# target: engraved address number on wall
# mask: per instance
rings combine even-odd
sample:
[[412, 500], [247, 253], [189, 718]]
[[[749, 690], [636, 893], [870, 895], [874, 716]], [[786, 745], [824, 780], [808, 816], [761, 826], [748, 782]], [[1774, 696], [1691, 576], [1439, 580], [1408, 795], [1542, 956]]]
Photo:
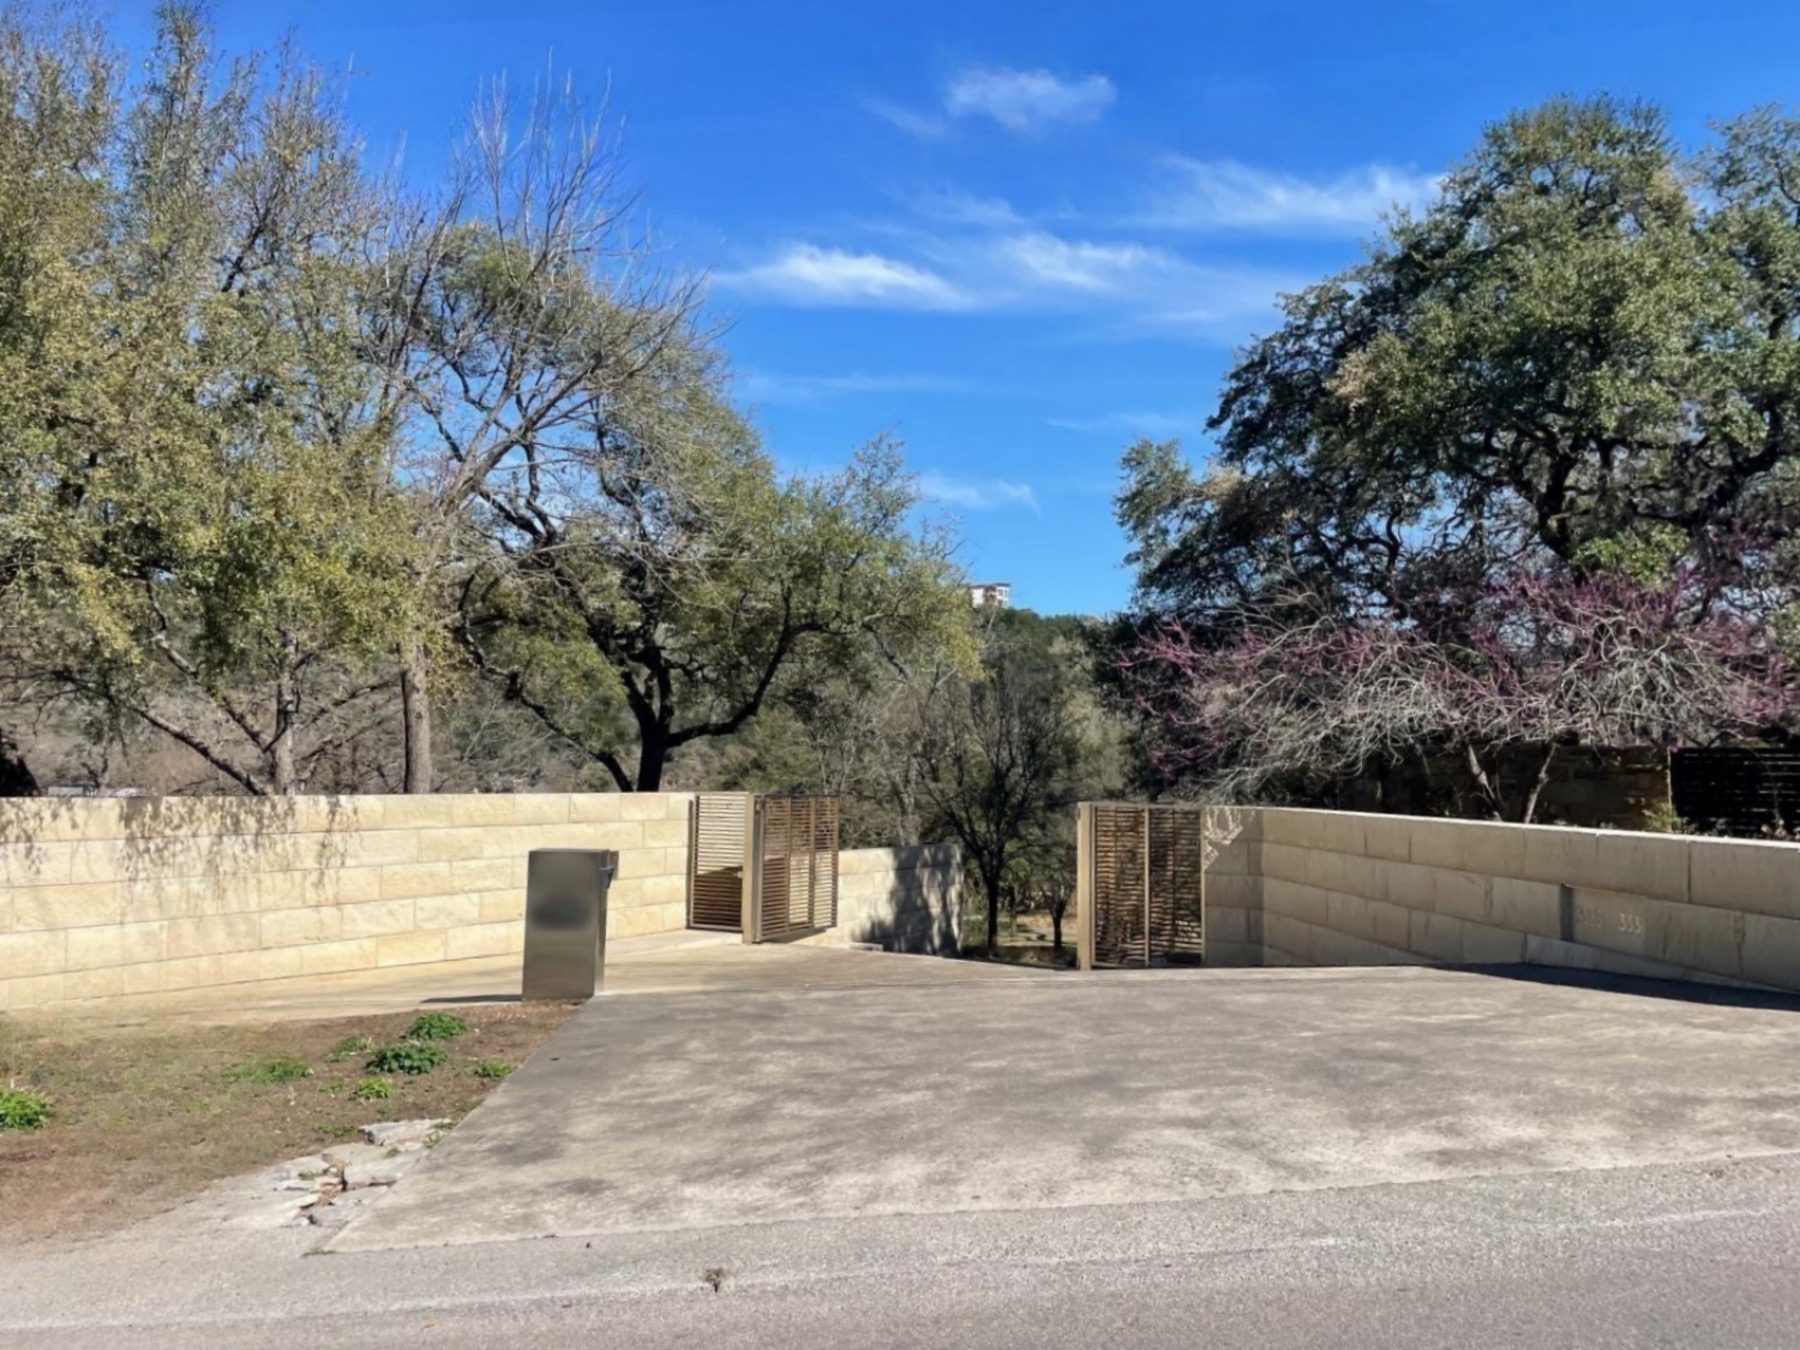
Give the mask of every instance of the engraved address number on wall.
[[1643, 915], [1626, 912], [1611, 913], [1589, 905], [1576, 904], [1575, 915], [1578, 924], [1600, 928], [1611, 927], [1621, 934], [1634, 935], [1643, 935], [1646, 930]]

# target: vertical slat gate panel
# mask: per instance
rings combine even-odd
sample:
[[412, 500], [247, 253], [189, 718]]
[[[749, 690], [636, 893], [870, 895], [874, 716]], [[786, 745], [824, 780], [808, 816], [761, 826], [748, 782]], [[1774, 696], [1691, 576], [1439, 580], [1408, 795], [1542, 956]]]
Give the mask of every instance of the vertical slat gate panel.
[[1094, 818], [1095, 854], [1094, 888], [1096, 897], [1095, 959], [1098, 964], [1118, 965], [1141, 962], [1144, 938], [1144, 899], [1143, 807], [1104, 805], [1096, 807]]
[[838, 843], [840, 808], [839, 800], [830, 796], [813, 798], [812, 870], [814, 883], [813, 927], [822, 929], [835, 926], [837, 913], [838, 877]]
[[689, 889], [688, 926], [698, 929], [740, 931], [742, 924], [745, 871], [745, 830], [752, 799], [744, 793], [706, 793], [697, 795], [690, 812]]
[[1087, 965], [1135, 966], [1201, 959], [1204, 951], [1204, 811], [1198, 808], [1097, 802], [1086, 807], [1078, 832], [1080, 877], [1092, 916], [1082, 913], [1083, 956]]
[[761, 920], [755, 940], [782, 940], [834, 926], [837, 907], [839, 805], [836, 798], [822, 797], [766, 797], [757, 801], [762, 841], [758, 863], [761, 879]]

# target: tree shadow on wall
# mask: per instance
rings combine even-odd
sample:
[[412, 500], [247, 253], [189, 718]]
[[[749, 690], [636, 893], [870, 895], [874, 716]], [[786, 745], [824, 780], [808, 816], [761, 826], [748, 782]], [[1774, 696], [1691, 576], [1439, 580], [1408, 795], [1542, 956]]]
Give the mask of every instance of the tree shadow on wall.
[[849, 942], [874, 945], [887, 952], [953, 957], [961, 953], [960, 869], [930, 868], [930, 875], [920, 876], [928, 869], [897, 871], [880, 901], [869, 906], [870, 913], [847, 924]]
[[[13, 797], [0, 803], [0, 853], [5, 854], [4, 881], [14, 887], [92, 883], [119, 886], [120, 921], [222, 912], [197, 894], [186, 897], [150, 892], [237, 885], [256, 890], [263, 874], [277, 873], [326, 874], [346, 865], [355, 835], [381, 828], [380, 797], [324, 796], [265, 798], [261, 797]], [[223, 908], [232, 912], [268, 907], [261, 895], [242, 897]], [[320, 881], [318, 896], [305, 895], [303, 882], [289, 904], [302, 905], [322, 902], [327, 885]]]

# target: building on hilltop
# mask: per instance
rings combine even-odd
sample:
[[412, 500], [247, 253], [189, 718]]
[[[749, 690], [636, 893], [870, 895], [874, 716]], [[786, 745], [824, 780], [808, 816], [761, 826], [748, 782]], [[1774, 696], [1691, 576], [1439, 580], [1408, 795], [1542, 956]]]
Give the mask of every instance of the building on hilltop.
[[1011, 584], [1007, 582], [987, 582], [985, 583], [972, 583], [969, 587], [971, 602], [974, 608], [1008, 608], [1011, 603]]

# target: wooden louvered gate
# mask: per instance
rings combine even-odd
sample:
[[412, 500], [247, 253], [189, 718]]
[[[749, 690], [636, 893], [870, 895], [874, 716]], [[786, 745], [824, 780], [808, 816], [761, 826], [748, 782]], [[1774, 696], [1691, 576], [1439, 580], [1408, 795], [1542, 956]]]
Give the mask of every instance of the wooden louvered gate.
[[837, 798], [817, 796], [758, 796], [747, 793], [705, 793], [696, 795], [690, 820], [689, 927], [742, 933], [746, 942], [776, 941], [798, 937], [833, 926], [836, 921], [839, 810]]
[[763, 796], [755, 800], [753, 856], [760, 860], [751, 900], [751, 941], [783, 940], [832, 927], [837, 920], [839, 800], [824, 796]]
[[1204, 958], [1204, 882], [1206, 850], [1204, 807], [1109, 803], [1082, 803], [1078, 809], [1078, 959], [1083, 970], [1101, 966], [1142, 966]]
[[697, 793], [690, 814], [688, 922], [690, 928], [724, 931], [742, 931], [745, 895], [745, 862], [750, 850], [750, 835], [753, 813], [753, 793]]

